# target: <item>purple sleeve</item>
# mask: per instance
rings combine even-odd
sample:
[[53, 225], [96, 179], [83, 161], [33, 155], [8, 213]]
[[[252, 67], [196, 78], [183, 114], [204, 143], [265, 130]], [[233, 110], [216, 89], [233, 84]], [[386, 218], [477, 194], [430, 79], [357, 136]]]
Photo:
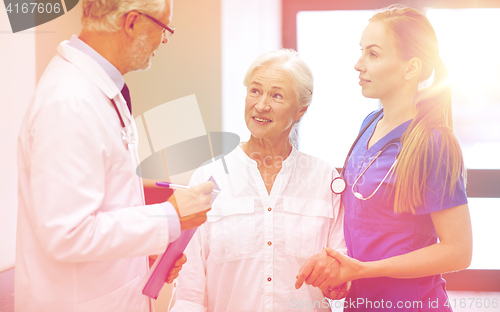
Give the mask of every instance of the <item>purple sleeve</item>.
[[452, 186], [452, 191], [450, 195], [450, 177], [447, 173], [448, 156], [448, 152], [442, 145], [441, 133], [435, 130], [432, 137], [432, 148], [429, 150], [428, 159], [431, 165], [431, 169], [428, 176], [425, 194], [424, 205], [416, 208], [416, 214], [419, 215], [467, 204], [467, 199], [465, 187], [465, 182], [462, 175], [462, 169], [460, 172], [460, 177]]
[[175, 209], [172, 204], [168, 202], [163, 202], [162, 205], [165, 211], [168, 220], [169, 238], [169, 243], [171, 243], [176, 240], [180, 236], [181, 232], [180, 221], [177, 213]]

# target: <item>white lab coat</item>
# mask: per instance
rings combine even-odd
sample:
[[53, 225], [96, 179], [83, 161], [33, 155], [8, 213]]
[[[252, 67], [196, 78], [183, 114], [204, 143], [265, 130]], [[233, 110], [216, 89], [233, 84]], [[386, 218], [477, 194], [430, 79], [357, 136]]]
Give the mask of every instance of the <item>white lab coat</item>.
[[119, 90], [102, 68], [87, 55], [63, 42], [58, 47], [59, 54], [54, 57], [39, 82], [35, 95], [22, 124], [18, 145], [19, 187], [19, 204], [17, 234], [17, 251], [15, 285], [15, 303], [17, 312], [38, 311], [88, 311], [97, 312], [150, 311], [153, 307], [148, 297], [142, 295], [138, 283], [148, 270], [147, 255], [162, 253], [169, 242], [167, 219], [162, 205], [144, 205], [142, 182], [135, 172], [138, 163], [137, 146], [131, 151], [126, 149], [121, 137], [122, 127], [110, 99], [114, 99], [125, 121], [136, 132], [135, 126]]

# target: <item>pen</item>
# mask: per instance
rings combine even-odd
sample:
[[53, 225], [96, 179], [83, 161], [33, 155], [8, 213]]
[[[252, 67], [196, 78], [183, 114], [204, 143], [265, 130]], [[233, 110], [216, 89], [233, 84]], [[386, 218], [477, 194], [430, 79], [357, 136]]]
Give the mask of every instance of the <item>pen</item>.
[[[173, 189], [189, 189], [190, 187], [188, 186], [177, 184], [172, 183], [168, 182], [156, 182], [156, 186], [163, 187], [165, 187]], [[212, 193], [217, 194], [221, 193], [220, 192], [220, 190], [213, 190]]]

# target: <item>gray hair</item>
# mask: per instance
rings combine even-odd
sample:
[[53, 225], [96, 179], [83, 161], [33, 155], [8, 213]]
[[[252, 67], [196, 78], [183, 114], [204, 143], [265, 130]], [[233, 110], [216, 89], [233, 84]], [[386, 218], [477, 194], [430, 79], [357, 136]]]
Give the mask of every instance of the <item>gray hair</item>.
[[[260, 56], [252, 63], [245, 76], [244, 81], [244, 85], [248, 88], [251, 78], [257, 69], [261, 68], [275, 66], [284, 71], [293, 81], [293, 88], [295, 91], [299, 107], [305, 107], [309, 106], [312, 100], [313, 92], [313, 76], [311, 70], [303, 60], [299, 58], [298, 54], [295, 50], [289, 49], [282, 49], [266, 53]], [[290, 143], [297, 148], [298, 146], [298, 129], [299, 123], [303, 116], [299, 120], [295, 121], [289, 136]]]
[[166, 8], [166, 4], [164, 0], [82, 0], [83, 13], [81, 21], [84, 28], [90, 30], [97, 31], [114, 32], [120, 30], [120, 20], [122, 16], [131, 11], [139, 11], [146, 14], [154, 16], [163, 13]]

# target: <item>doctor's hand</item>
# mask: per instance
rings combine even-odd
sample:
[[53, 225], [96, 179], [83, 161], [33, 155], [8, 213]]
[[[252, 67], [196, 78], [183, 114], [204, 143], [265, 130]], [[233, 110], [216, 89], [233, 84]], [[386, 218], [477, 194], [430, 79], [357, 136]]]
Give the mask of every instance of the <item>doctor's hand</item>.
[[340, 266], [338, 261], [333, 257], [327, 254], [326, 249], [323, 249], [323, 251], [310, 257], [304, 264], [299, 271], [295, 285], [296, 290], [300, 288], [304, 282], [309, 285], [322, 289], [326, 289], [334, 283], [338, 277]]
[[211, 193], [214, 188], [213, 182], [208, 181], [184, 190], [176, 190], [172, 196], [167, 200], [175, 207], [180, 219], [181, 230], [187, 230], [198, 226], [204, 223], [207, 218], [206, 214], [211, 208], [212, 195]]
[[170, 271], [167, 278], [166, 283], [169, 284], [173, 282], [175, 278], [177, 278], [181, 269], [182, 269], [182, 265], [186, 263], [187, 262], [187, 258], [185, 254], [181, 254], [183, 255], [174, 263], [174, 265]]

